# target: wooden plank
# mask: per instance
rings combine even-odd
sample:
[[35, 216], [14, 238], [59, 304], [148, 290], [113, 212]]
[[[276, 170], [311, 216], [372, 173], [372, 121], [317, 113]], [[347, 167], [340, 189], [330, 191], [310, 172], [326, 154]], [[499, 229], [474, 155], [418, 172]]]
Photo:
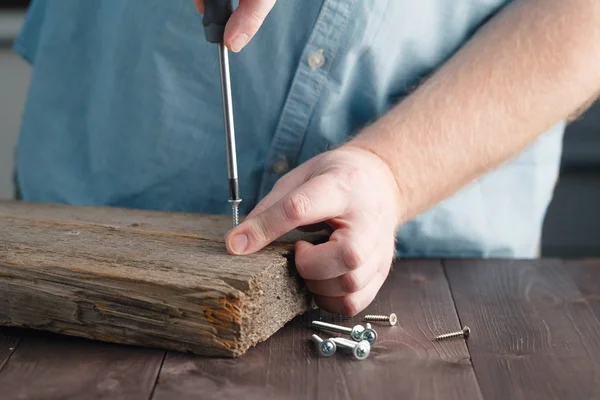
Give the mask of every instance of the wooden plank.
[[435, 341], [431, 338], [458, 325], [458, 319], [447, 282], [440, 262], [436, 260], [427, 261], [407, 260], [396, 264], [389, 278], [375, 300], [365, 313], [384, 315], [394, 312], [398, 315], [398, 326], [374, 325], [380, 337], [367, 362], [356, 363], [351, 359], [336, 358], [336, 363], [319, 360], [319, 397], [329, 399], [364, 398], [391, 399], [481, 399], [465, 340]]
[[[431, 340], [435, 335], [457, 326], [458, 321], [446, 279], [439, 261], [402, 261], [396, 265], [374, 302], [358, 317], [349, 319], [331, 315], [321, 311], [298, 317], [267, 341], [250, 350], [241, 358], [234, 360], [213, 359], [169, 353], [160, 374], [154, 399], [192, 399], [202, 393], [203, 398], [226, 399], [234, 398], [259, 399], [291, 398], [296, 399], [363, 399], [367, 398], [386, 399], [481, 399], [480, 394], [464, 340], [437, 342]], [[366, 361], [356, 361], [341, 350], [331, 358], [321, 358], [308, 338], [317, 331], [324, 337], [336, 335], [309, 328], [310, 319], [318, 317], [350, 326], [361, 322], [360, 317], [366, 313], [389, 313], [393, 311], [399, 315], [399, 326], [373, 325], [380, 337]]]
[[592, 311], [598, 320], [600, 320], [600, 259], [577, 259], [575, 260], [571, 260], [563, 261], [565, 265], [565, 271], [571, 278], [582, 294], [581, 300], [590, 304]]
[[13, 329], [0, 328], [0, 371], [6, 363], [13, 354], [21, 339], [21, 335]]
[[96, 342], [83, 339], [47, 334], [26, 334], [22, 341], [7, 364], [0, 372], [1, 399], [13, 399], [50, 400], [101, 399], [146, 400], [150, 398], [164, 355], [164, 351]]
[[482, 392], [486, 399], [577, 398], [597, 398], [600, 394], [600, 325], [588, 303], [570, 278], [561, 260], [517, 261], [467, 261], [453, 260], [446, 262], [447, 273], [461, 322], [471, 328], [471, 336], [468, 343], [473, 363]]
[[201, 392], [203, 399], [276, 399], [285, 398], [310, 399], [314, 398], [318, 376], [318, 361], [307, 339], [307, 325], [310, 320], [309, 315], [319, 315], [313, 311], [293, 320], [268, 340], [251, 349], [243, 356], [237, 359], [211, 358], [169, 352], [162, 367], [153, 400], [188, 399], [196, 399]]
[[242, 354], [250, 347], [270, 336], [295, 316], [309, 309], [310, 303], [308, 292], [295, 270], [290, 252], [292, 247], [283, 240], [254, 255], [240, 257], [228, 256], [222, 238], [231, 225], [230, 217], [93, 207], [81, 207], [15, 202], [0, 202], [0, 305], [0, 325], [27, 327], [112, 342], [172, 349], [206, 355], [235, 356]]

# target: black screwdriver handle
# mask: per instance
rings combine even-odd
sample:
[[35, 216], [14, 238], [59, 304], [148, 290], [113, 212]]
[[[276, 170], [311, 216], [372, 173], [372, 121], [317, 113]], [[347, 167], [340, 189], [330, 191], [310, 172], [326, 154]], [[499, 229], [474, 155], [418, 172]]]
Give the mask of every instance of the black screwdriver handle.
[[203, 24], [206, 38], [209, 43], [223, 43], [225, 27], [233, 11], [233, 0], [204, 0], [204, 9]]

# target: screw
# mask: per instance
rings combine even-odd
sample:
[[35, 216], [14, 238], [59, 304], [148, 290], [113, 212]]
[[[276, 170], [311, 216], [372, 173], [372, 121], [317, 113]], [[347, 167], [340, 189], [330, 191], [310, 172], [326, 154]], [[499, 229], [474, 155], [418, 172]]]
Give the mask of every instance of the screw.
[[365, 329], [362, 325], [357, 325], [352, 328], [345, 327], [324, 322], [320, 321], [312, 321], [311, 325], [321, 328], [321, 329], [335, 332], [348, 334], [355, 341], [360, 341], [364, 339], [362, 335]]
[[362, 333], [362, 336], [363, 340], [367, 340], [370, 344], [371, 345], [375, 344], [378, 337], [377, 333], [376, 331], [372, 329], [372, 327], [370, 323], [366, 323], [365, 325], [365, 329]]
[[336, 351], [336, 346], [335, 342], [330, 339], [324, 339], [326, 340], [321, 339], [318, 335], [314, 334], [312, 336], [312, 341], [316, 343], [318, 350], [320, 355], [324, 357], [329, 357], [333, 355]]
[[441, 335], [435, 337], [437, 340], [450, 338], [459, 337], [464, 337], [465, 339], [469, 337], [470, 335], [470, 327], [466, 326], [460, 331]]
[[233, 226], [234, 228], [238, 226], [239, 224], [239, 213], [238, 206], [241, 201], [242, 200], [229, 200], [230, 203], [232, 207]]
[[388, 322], [392, 326], [396, 325], [397, 321], [397, 317], [395, 313], [391, 313], [389, 316], [383, 315], [367, 315], [364, 317], [364, 321], [379, 322]]
[[343, 338], [333, 338], [331, 339], [338, 347], [346, 349], [351, 349], [354, 357], [358, 360], [363, 360], [367, 358], [370, 352], [370, 345], [367, 340], [363, 340], [356, 342]]

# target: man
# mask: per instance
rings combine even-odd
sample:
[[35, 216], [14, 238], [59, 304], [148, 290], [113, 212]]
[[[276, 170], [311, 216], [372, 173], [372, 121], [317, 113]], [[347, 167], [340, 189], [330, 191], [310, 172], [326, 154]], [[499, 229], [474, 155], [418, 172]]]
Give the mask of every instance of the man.
[[[394, 253], [399, 257], [536, 257], [544, 214], [551, 199], [559, 165], [563, 129], [568, 119], [592, 99], [600, 86], [600, 4], [597, 0], [278, 0], [241, 0], [226, 29], [225, 43], [235, 53], [231, 59], [242, 204], [249, 217], [225, 236], [229, 252], [236, 255], [252, 254], [293, 228], [325, 223], [334, 230], [327, 244], [296, 244], [296, 266], [323, 308], [351, 316], [368, 306], [386, 278]], [[88, 2], [77, 0], [34, 0], [15, 48], [33, 64], [32, 81], [17, 153], [18, 182], [25, 200], [220, 213], [229, 212], [224, 139], [216, 48], [205, 40], [200, 17], [190, 0], [107, 0]]]

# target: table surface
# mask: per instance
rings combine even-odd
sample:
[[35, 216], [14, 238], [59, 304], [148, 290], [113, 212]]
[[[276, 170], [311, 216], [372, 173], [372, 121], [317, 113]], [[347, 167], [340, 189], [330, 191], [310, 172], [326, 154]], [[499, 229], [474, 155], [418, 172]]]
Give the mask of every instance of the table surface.
[[[208, 358], [160, 350], [124, 346], [44, 333], [3, 328], [0, 332], [0, 399], [218, 399], [241, 398], [272, 399], [290, 398], [357, 399], [496, 399], [566, 398], [587, 399], [600, 397], [600, 260], [570, 260], [542, 259], [527, 261], [485, 260], [401, 260], [394, 265], [387, 281], [374, 302], [360, 315], [351, 319], [342, 319], [317, 310], [292, 321], [272, 337], [237, 359]], [[320, 357], [309, 339], [314, 330], [308, 326], [311, 319], [319, 318], [351, 326], [359, 322], [364, 314], [387, 314], [391, 312], [398, 314], [398, 326], [373, 325], [380, 336], [366, 361], [357, 361], [341, 350], [331, 358]], [[437, 341], [431, 339], [436, 335], [458, 330], [465, 325], [471, 327], [471, 337]]]

